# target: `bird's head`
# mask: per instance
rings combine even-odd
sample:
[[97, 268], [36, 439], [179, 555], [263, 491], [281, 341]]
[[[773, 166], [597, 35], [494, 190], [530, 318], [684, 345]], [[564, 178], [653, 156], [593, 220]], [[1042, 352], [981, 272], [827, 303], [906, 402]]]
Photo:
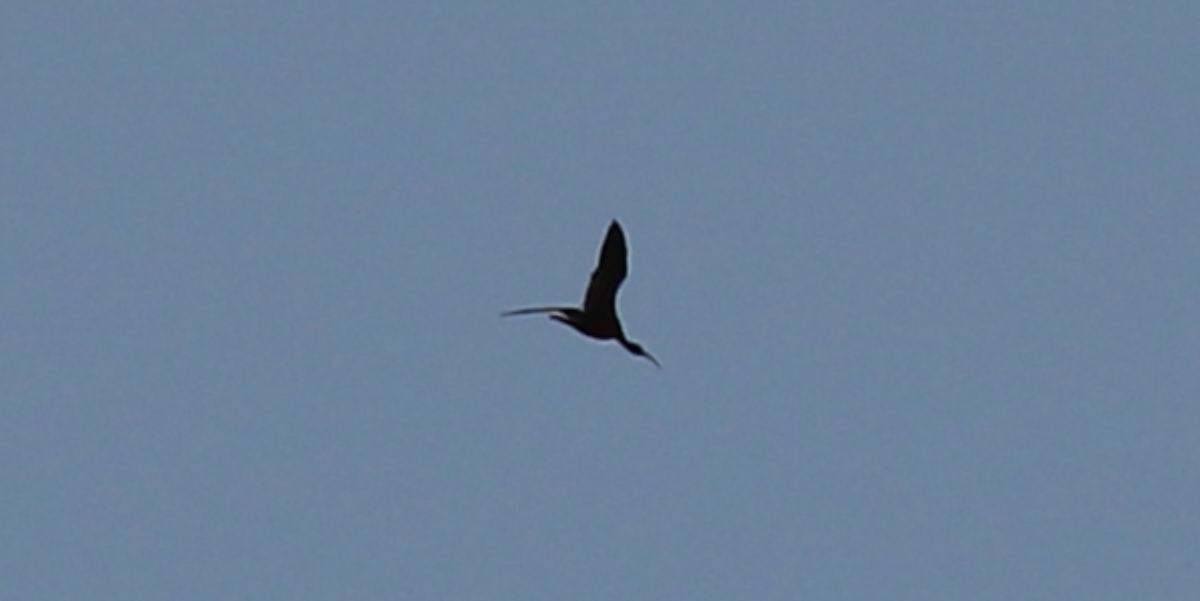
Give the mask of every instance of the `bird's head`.
[[624, 348], [631, 353], [637, 356], [643, 357], [653, 363], [656, 367], [661, 369], [661, 366], [657, 360], [649, 352], [645, 350], [643, 346], [635, 342], [626, 341], [622, 340], [621, 343]]

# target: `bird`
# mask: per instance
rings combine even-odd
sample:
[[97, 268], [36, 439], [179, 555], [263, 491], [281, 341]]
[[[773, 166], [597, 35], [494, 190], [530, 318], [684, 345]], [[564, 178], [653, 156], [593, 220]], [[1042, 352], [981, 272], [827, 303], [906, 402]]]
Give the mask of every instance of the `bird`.
[[601, 340], [615, 340], [626, 350], [633, 355], [645, 358], [661, 369], [659, 362], [640, 344], [629, 340], [624, 332], [617, 314], [616, 301], [618, 290], [628, 274], [626, 238], [620, 224], [614, 219], [609, 226], [600, 250], [597, 264], [590, 276], [584, 297], [582, 308], [570, 306], [543, 306], [515, 309], [500, 313], [504, 317], [544, 313], [549, 313], [549, 318], [569, 326], [585, 336]]

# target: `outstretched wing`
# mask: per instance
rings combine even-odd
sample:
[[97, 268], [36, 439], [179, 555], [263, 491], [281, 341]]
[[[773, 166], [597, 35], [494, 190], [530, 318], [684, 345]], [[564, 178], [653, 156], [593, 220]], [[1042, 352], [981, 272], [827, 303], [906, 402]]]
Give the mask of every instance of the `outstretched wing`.
[[615, 319], [616, 311], [616, 296], [619, 288], [627, 275], [627, 248], [624, 234], [618, 222], [614, 219], [609, 227], [599, 254], [598, 264], [592, 274], [585, 294], [583, 310], [586, 315], [611, 317]]
[[501, 316], [505, 317], [541, 313], [548, 313], [563, 312], [576, 309], [574, 307], [562, 306], [544, 306], [540, 307], [531, 307], [512, 310], [502, 312]]

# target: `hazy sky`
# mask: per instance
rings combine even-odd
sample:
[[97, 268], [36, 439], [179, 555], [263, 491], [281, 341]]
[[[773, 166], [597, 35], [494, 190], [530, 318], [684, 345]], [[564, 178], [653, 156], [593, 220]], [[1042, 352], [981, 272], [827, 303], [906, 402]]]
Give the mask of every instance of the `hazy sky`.
[[[1188, 600], [1200, 587], [1200, 3], [1091, 1], [945, 2], [117, 2], [9, 2], [0, 13], [0, 599], [330, 600]], [[504, 308], [579, 300], [608, 221], [622, 221], [630, 244], [630, 274], [619, 301], [627, 332], [662, 360], [663, 370], [539, 317], [501, 320]]]

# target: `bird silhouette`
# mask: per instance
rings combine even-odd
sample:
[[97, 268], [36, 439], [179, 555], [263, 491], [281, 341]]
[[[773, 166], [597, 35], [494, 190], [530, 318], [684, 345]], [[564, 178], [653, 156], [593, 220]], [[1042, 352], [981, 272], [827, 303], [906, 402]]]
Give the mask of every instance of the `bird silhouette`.
[[619, 288], [627, 275], [627, 249], [624, 233], [619, 223], [614, 219], [610, 225], [600, 251], [597, 265], [591, 275], [585, 294], [582, 308], [567, 306], [545, 306], [516, 309], [501, 313], [505, 317], [549, 312], [549, 318], [570, 326], [585, 336], [602, 340], [616, 339], [629, 353], [648, 359], [657, 367], [661, 367], [658, 361], [638, 343], [629, 340], [624, 333], [616, 311], [616, 298]]

